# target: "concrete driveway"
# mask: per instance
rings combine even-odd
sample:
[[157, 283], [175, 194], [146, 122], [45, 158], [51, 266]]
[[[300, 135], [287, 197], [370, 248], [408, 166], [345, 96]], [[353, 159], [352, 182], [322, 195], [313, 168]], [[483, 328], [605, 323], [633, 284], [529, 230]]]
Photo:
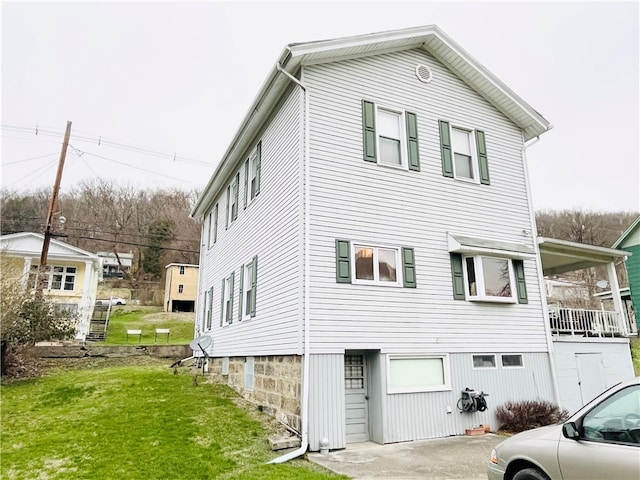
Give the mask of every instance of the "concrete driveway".
[[318, 453], [308, 453], [308, 459], [337, 473], [346, 475], [355, 480], [384, 479], [391, 480], [399, 479], [444, 480], [454, 479], [475, 480], [487, 480], [486, 470], [492, 448], [504, 440], [504, 437], [489, 433], [481, 436], [458, 436], [438, 439], [382, 445], [370, 442], [351, 444], [344, 450], [335, 451], [325, 455]]

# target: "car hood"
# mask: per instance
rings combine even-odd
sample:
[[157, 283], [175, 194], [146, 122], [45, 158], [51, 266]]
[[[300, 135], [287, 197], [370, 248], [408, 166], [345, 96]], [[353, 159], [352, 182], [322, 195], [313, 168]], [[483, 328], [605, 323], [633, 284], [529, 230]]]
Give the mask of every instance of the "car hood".
[[508, 442], [516, 442], [538, 440], [544, 441], [545, 440], [552, 440], [557, 441], [562, 432], [562, 425], [550, 425], [526, 431], [517, 434], [510, 438]]

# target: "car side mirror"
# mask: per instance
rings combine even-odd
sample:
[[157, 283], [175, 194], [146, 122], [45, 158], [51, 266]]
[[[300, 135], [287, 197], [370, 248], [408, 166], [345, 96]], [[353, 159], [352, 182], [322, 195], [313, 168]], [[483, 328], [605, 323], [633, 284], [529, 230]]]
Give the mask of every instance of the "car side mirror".
[[564, 424], [563, 423], [562, 430], [563, 435], [565, 438], [577, 440], [578, 439], [580, 435], [575, 423], [576, 422], [568, 422]]

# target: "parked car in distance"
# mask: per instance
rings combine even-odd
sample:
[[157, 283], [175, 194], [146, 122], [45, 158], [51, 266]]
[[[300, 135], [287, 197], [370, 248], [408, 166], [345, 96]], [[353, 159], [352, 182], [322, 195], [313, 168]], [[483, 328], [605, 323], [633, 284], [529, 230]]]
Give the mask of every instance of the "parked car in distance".
[[488, 480], [586, 480], [595, 479], [638, 480], [640, 476], [640, 376], [635, 379], [617, 384], [604, 392], [579, 410], [563, 424], [547, 426], [520, 433], [502, 442], [492, 451], [488, 471]]
[[101, 306], [108, 306], [109, 304], [114, 305], [126, 305], [126, 302], [127, 303], [125, 299], [120, 297], [112, 297], [109, 299], [102, 299], [96, 300], [96, 305]]

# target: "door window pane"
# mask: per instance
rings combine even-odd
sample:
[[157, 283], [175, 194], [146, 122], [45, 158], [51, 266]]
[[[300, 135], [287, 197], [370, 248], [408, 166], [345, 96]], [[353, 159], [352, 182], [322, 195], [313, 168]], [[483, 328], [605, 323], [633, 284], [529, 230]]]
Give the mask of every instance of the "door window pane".
[[363, 355], [345, 355], [345, 388], [350, 389], [364, 389], [364, 359]]

